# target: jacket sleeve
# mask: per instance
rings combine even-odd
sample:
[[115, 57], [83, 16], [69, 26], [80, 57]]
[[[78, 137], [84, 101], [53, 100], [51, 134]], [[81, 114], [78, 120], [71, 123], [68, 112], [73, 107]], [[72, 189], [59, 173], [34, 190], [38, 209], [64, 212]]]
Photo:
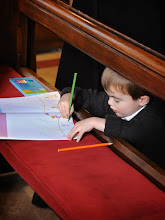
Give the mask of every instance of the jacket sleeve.
[[[110, 108], [108, 104], [108, 96], [104, 91], [100, 92], [96, 90], [87, 89], [89, 90], [87, 90], [76, 87], [74, 93], [74, 98], [73, 103], [74, 101], [74, 107], [76, 111], [80, 109], [81, 108], [83, 108], [87, 110], [93, 115], [97, 117], [105, 117], [108, 111], [109, 114], [113, 114], [113, 112]], [[68, 87], [64, 89], [63, 88], [61, 95], [62, 95], [71, 91], [71, 89], [72, 88]]]

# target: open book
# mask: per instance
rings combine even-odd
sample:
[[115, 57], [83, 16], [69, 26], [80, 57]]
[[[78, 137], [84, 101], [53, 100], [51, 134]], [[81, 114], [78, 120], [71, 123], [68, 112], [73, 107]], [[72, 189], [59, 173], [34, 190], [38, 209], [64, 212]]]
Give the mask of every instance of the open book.
[[0, 139], [6, 139], [29, 140], [67, 140], [67, 135], [74, 125], [72, 117], [69, 121], [67, 119], [62, 117], [58, 108], [57, 107], [58, 102], [60, 98], [60, 94], [57, 92], [52, 92], [46, 93], [40, 95], [36, 95], [24, 97], [12, 98], [0, 98]]

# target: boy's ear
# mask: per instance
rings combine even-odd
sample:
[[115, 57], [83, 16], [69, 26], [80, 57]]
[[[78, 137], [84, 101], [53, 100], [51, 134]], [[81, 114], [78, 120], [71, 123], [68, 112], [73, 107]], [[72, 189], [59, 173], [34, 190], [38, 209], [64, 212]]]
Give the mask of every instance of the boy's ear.
[[139, 102], [140, 106], [143, 106], [149, 103], [150, 99], [150, 97], [146, 95], [142, 96], [140, 98], [140, 104]]

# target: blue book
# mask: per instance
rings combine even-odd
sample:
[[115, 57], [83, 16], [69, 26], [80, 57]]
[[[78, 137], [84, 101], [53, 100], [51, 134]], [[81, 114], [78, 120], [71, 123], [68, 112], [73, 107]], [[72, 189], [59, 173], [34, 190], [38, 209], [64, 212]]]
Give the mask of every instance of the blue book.
[[32, 77], [23, 77], [21, 78], [10, 78], [9, 80], [12, 85], [16, 88], [25, 96], [35, 95], [39, 94], [46, 93], [49, 91], [47, 90], [38, 82]]

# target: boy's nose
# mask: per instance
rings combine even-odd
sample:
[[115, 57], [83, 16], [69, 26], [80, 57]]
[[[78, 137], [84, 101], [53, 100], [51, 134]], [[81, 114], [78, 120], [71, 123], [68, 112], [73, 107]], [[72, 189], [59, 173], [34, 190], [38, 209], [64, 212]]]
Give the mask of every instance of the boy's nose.
[[112, 98], [109, 98], [108, 100], [108, 104], [111, 105], [112, 105]]

